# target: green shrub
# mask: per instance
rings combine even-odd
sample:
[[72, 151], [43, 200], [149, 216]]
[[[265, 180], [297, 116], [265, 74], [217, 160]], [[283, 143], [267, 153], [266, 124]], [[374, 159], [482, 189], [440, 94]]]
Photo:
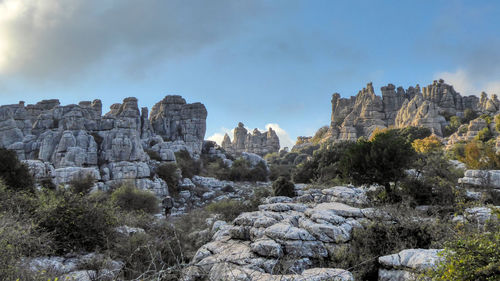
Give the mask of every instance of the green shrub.
[[464, 110], [464, 117], [462, 121], [463, 124], [466, 124], [473, 120], [477, 118], [477, 115], [472, 109], [468, 108]]
[[106, 248], [108, 240], [112, 239], [115, 233], [113, 228], [116, 224], [116, 219], [114, 211], [111, 205], [91, 202], [87, 198], [65, 190], [53, 191], [47, 191], [39, 193], [39, 206], [35, 212], [35, 219], [37, 222], [37, 230], [52, 233], [55, 245], [55, 249], [58, 254], [62, 254], [75, 251], [93, 251], [97, 248]]
[[492, 133], [488, 127], [486, 127], [479, 131], [477, 137], [476, 135], [475, 139], [481, 141], [486, 142], [492, 138], [493, 138], [493, 134]]
[[76, 194], [80, 194], [85, 195], [89, 193], [94, 185], [95, 180], [93, 176], [92, 175], [88, 175], [84, 177], [79, 177], [73, 180], [69, 183], [71, 191]]
[[280, 177], [275, 181], [274, 181], [272, 185], [273, 191], [273, 195], [276, 196], [281, 196], [294, 197], [296, 196], [295, 187], [293, 183], [288, 180], [284, 177]]
[[42, 276], [36, 276], [41, 274], [30, 272], [21, 263], [22, 259], [28, 257], [45, 256], [53, 254], [52, 241], [49, 233], [40, 232], [36, 230], [32, 221], [11, 215], [7, 213], [0, 213], [0, 280], [47, 280], [51, 275], [45, 274]]
[[390, 183], [398, 181], [406, 175], [405, 170], [409, 168], [416, 153], [411, 146], [411, 143], [407, 141], [394, 130], [390, 130], [375, 135], [371, 141], [360, 139], [355, 144], [350, 146], [342, 157], [341, 164], [343, 175], [355, 184], [371, 184], [376, 183], [384, 186], [389, 199], [393, 193]]
[[167, 183], [168, 189], [170, 194], [175, 195], [179, 192], [178, 188], [180, 177], [177, 171], [178, 169], [176, 165], [172, 163], [164, 163], [159, 166], [158, 167], [156, 173], [157, 171], [158, 176], [162, 179]]
[[[326, 267], [349, 268], [356, 267], [351, 270], [356, 280], [378, 280], [378, 273], [379, 265], [376, 258], [384, 255], [393, 254], [405, 249], [416, 248], [431, 248], [436, 247], [449, 238], [454, 234], [447, 222], [427, 220], [423, 219], [417, 222], [414, 219], [419, 216], [412, 210], [404, 208], [386, 209], [393, 221], [385, 221], [377, 219], [373, 220], [362, 228], [354, 228], [352, 234], [350, 245], [344, 247], [342, 246], [336, 249], [329, 262]], [[360, 262], [363, 262], [363, 266], [358, 266]]]
[[440, 264], [437, 269], [428, 273], [429, 277], [434, 278], [431, 280], [451, 280], [464, 281], [468, 280], [487, 281], [499, 280], [500, 272], [500, 225], [497, 223], [493, 228], [488, 231], [478, 233], [464, 232], [460, 233], [451, 241], [447, 243], [443, 256], [443, 260]]
[[177, 164], [179, 168], [180, 168], [182, 172], [182, 176], [185, 178], [191, 178], [195, 175], [199, 175], [201, 171], [201, 162], [193, 159], [190, 155], [188, 151], [184, 150], [182, 150], [175, 153]]
[[131, 211], [142, 211], [147, 213], [154, 214], [159, 212], [159, 203], [156, 195], [149, 191], [145, 190], [141, 190], [137, 188], [131, 184], [123, 184], [120, 188], [116, 189], [111, 195], [111, 201], [122, 210]]
[[229, 179], [233, 181], [266, 181], [268, 177], [268, 171], [266, 166], [264, 162], [259, 162], [256, 166], [252, 168], [250, 164], [247, 160], [241, 158], [234, 161], [230, 169], [229, 175]]
[[226, 200], [222, 200], [217, 202], [213, 202], [207, 205], [205, 209], [208, 213], [220, 215], [222, 220], [229, 221], [233, 220], [240, 214], [247, 211], [251, 211], [248, 205], [241, 201], [237, 200], [228, 199]]
[[160, 154], [158, 152], [151, 149], [146, 149], [145, 152], [147, 153], [151, 160], [162, 161]]
[[277, 178], [281, 176], [284, 177], [289, 180], [291, 179], [291, 174], [293, 167], [293, 165], [288, 165], [272, 164], [271, 166], [270, 164], [270, 169], [269, 178], [271, 181], [275, 181]]
[[4, 182], [7, 187], [16, 190], [34, 190], [34, 182], [33, 178], [29, 172], [29, 169], [22, 163], [18, 159], [16, 152], [8, 149], [0, 148], [0, 178], [2, 178]]

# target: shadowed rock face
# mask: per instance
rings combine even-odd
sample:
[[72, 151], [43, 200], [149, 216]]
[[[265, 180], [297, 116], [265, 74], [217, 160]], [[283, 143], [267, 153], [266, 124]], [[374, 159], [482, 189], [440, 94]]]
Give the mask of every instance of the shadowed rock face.
[[204, 105], [200, 103], [187, 104], [185, 100], [180, 96], [167, 96], [161, 101], [154, 105], [151, 111], [150, 122], [155, 133], [168, 141], [184, 141], [193, 151], [200, 152], [202, 147], [206, 129], [206, 125], [207, 111]]
[[161, 194], [166, 192], [166, 184], [155, 175], [149, 163], [151, 159], [145, 150], [155, 151], [163, 161], [175, 161], [174, 151], [187, 150], [195, 157], [200, 154], [205, 133], [207, 111], [201, 103], [187, 104], [181, 96], [167, 96], [153, 107], [151, 119], [148, 119], [148, 108], [138, 109], [138, 100], [133, 97], [125, 98], [122, 103], [113, 104], [107, 114], [102, 115], [102, 105], [101, 100], [83, 101], [78, 104], [61, 106], [58, 100], [45, 100], [32, 105], [25, 105], [23, 101], [18, 104], [0, 106], [0, 146], [16, 151], [20, 160], [31, 160], [26, 164], [38, 169], [34, 177], [51, 178], [57, 184], [65, 184], [78, 177], [90, 175], [96, 179], [96, 184], [103, 188], [124, 180], [132, 180], [141, 188], [150, 188]]
[[444, 127], [449, 123], [444, 117], [454, 115], [463, 116], [465, 109], [471, 109], [479, 115], [486, 113], [493, 114], [498, 112], [500, 108], [500, 102], [495, 94], [490, 99], [483, 93], [480, 98], [473, 96], [462, 96], [442, 80], [439, 80], [421, 90], [419, 84], [406, 90], [401, 87], [396, 88], [392, 83], [380, 88], [383, 96], [377, 96], [374, 92], [371, 82], [355, 96], [348, 98], [341, 98], [339, 93], [332, 94], [332, 112], [329, 136], [341, 140], [354, 140], [363, 136], [368, 138], [376, 128], [385, 128], [392, 126], [398, 128], [410, 126], [422, 126], [430, 128], [437, 135], [442, 137]]
[[271, 128], [266, 132], [261, 132], [257, 129], [254, 129], [252, 133], [248, 132], [243, 123], [240, 122], [234, 130], [234, 134], [232, 143], [228, 134], [225, 134], [223, 141], [221, 144], [222, 148], [228, 152], [234, 154], [239, 154], [243, 152], [247, 152], [257, 154], [261, 156], [274, 152], [278, 152], [280, 148], [279, 139], [275, 131]]

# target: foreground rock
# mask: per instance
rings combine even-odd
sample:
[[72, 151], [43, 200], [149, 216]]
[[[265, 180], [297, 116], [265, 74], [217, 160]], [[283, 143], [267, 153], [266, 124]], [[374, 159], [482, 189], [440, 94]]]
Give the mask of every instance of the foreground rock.
[[423, 273], [428, 270], [436, 267], [440, 260], [439, 253], [444, 250], [440, 249], [407, 249], [396, 254], [380, 257], [378, 260], [380, 264], [383, 268], [379, 269], [379, 281], [404, 281], [415, 280], [419, 274]]
[[[364, 192], [356, 190], [352, 192], [348, 192], [345, 187], [336, 187], [329, 189], [325, 189], [321, 195], [309, 190], [303, 192], [303, 196], [309, 196], [309, 203], [304, 204], [287, 197], [271, 197], [266, 199], [266, 204], [260, 205], [258, 211], [243, 213], [236, 218], [232, 224], [227, 224], [213, 232], [212, 241], [198, 250], [190, 265], [184, 272], [184, 280], [239, 280], [353, 280], [352, 274], [344, 270], [329, 268], [316, 268], [320, 260], [327, 259], [333, 254], [336, 248], [350, 242], [353, 228], [361, 228], [375, 213], [373, 209], [368, 209], [359, 208], [335, 201], [340, 200], [363, 201]], [[358, 193], [356, 200], [352, 195]]]

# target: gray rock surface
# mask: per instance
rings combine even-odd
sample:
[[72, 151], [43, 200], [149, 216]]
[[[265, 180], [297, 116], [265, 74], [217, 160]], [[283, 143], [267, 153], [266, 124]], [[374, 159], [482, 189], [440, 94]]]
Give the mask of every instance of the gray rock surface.
[[436, 267], [440, 260], [439, 254], [443, 249], [407, 249], [395, 254], [380, 257], [378, 260], [382, 267], [379, 271], [379, 281], [405, 281], [413, 280], [420, 274], [425, 272], [425, 271]]
[[[174, 152], [185, 149], [194, 157], [200, 157], [206, 126], [207, 111], [201, 103], [188, 104], [181, 96], [167, 96], [154, 106], [148, 119], [148, 108], [139, 109], [137, 99], [133, 97], [125, 98], [122, 103], [113, 104], [107, 114], [102, 115], [102, 104], [100, 100], [88, 101], [62, 106], [58, 100], [45, 100], [32, 105], [25, 105], [23, 101], [18, 104], [0, 106], [0, 146], [14, 150], [27, 165], [37, 181], [50, 180], [57, 185], [66, 185], [72, 181], [90, 175], [95, 179], [96, 187], [105, 189], [125, 181], [131, 182], [143, 189], [149, 189], [162, 196], [168, 193], [166, 183], [155, 175], [155, 168], [161, 161], [172, 162], [176, 161]], [[155, 156], [152, 160], [150, 155]]]
[[[202, 246], [195, 255], [188, 268], [184, 269], [184, 280], [353, 280], [351, 274], [345, 270], [330, 268], [314, 268], [314, 265], [334, 254], [335, 247], [344, 245], [351, 240], [351, 234], [354, 228], [358, 227], [363, 228], [362, 223], [368, 219], [363, 213], [373, 214], [371, 210], [358, 208], [341, 203], [334, 200], [348, 200], [358, 202], [366, 202], [365, 193], [360, 189], [347, 190], [347, 187], [335, 187], [330, 189], [324, 194], [315, 190], [304, 190], [304, 195], [311, 195], [312, 200], [305, 204], [298, 202], [299, 198], [277, 197], [267, 197], [264, 204], [260, 205], [258, 211], [242, 213], [230, 224], [222, 224], [212, 237], [212, 241]], [[287, 259], [287, 265], [284, 269], [284, 274], [278, 274], [273, 270], [281, 259]], [[315, 200], [313, 194], [318, 194]]]
[[[489, 98], [485, 94], [480, 98], [473, 96], [462, 96], [450, 85], [446, 84], [443, 80], [439, 80], [421, 89], [419, 85], [405, 89], [401, 87], [397, 88], [391, 84], [381, 87], [381, 97], [375, 94], [372, 83], [368, 83], [357, 95], [349, 98], [343, 98], [336, 92], [332, 97], [332, 110], [330, 126], [327, 137], [337, 140], [355, 140], [360, 137], [369, 137], [375, 129], [380, 128], [394, 127], [399, 128], [410, 126], [421, 126], [429, 128], [438, 136], [443, 136], [443, 131], [448, 122], [445, 117], [455, 115], [462, 117], [466, 109], [472, 109], [478, 116], [484, 113], [492, 115], [498, 113], [500, 102], [495, 94]], [[473, 125], [469, 138], [474, 135], [474, 128], [479, 129], [480, 126]]]

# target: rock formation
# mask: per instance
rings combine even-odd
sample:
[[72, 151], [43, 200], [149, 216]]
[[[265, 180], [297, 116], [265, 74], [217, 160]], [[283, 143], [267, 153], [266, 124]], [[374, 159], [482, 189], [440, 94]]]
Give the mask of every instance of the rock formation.
[[0, 106], [0, 146], [16, 151], [20, 160], [24, 160], [29, 167], [36, 179], [50, 179], [57, 185], [66, 184], [75, 179], [89, 175], [95, 179], [99, 187], [104, 189], [125, 180], [132, 181], [140, 188], [153, 190], [159, 194], [166, 194], [166, 184], [154, 174], [154, 164], [147, 152], [151, 151], [157, 153], [163, 161], [175, 161], [174, 152], [183, 149], [189, 151], [195, 157], [201, 153], [206, 127], [207, 110], [201, 103], [187, 104], [181, 96], [167, 96], [153, 107], [150, 119], [147, 108], [138, 109], [138, 99], [131, 97], [125, 98], [122, 103], [113, 104], [108, 113], [102, 115], [102, 104], [100, 100], [86, 101], [71, 105], [61, 106], [58, 100], [45, 100], [32, 105], [25, 105], [23, 101], [18, 104]]
[[443, 136], [443, 128], [449, 124], [448, 117], [455, 115], [463, 118], [465, 109], [470, 109], [478, 115], [485, 114], [496, 114], [500, 109], [500, 102], [495, 94], [489, 98], [483, 92], [480, 98], [473, 96], [462, 96], [450, 85], [446, 84], [443, 80], [439, 80], [421, 90], [419, 84], [406, 90], [401, 87], [396, 88], [393, 84], [389, 84], [381, 88], [381, 97], [375, 94], [372, 84], [368, 83], [357, 95], [349, 98], [341, 98], [339, 93], [332, 94], [332, 111], [329, 137], [340, 140], [354, 140], [363, 136], [368, 138], [376, 128], [419, 126], [430, 128], [436, 135]]
[[227, 132], [225, 135], [222, 143], [221, 144], [222, 148], [228, 152], [234, 154], [239, 154], [245, 152], [254, 153], [263, 156], [269, 153], [278, 152], [280, 148], [279, 139], [275, 131], [271, 127], [266, 133], [261, 133], [258, 129], [254, 129], [252, 133], [248, 132], [243, 123], [240, 122], [234, 130], [234, 134], [232, 142]]

